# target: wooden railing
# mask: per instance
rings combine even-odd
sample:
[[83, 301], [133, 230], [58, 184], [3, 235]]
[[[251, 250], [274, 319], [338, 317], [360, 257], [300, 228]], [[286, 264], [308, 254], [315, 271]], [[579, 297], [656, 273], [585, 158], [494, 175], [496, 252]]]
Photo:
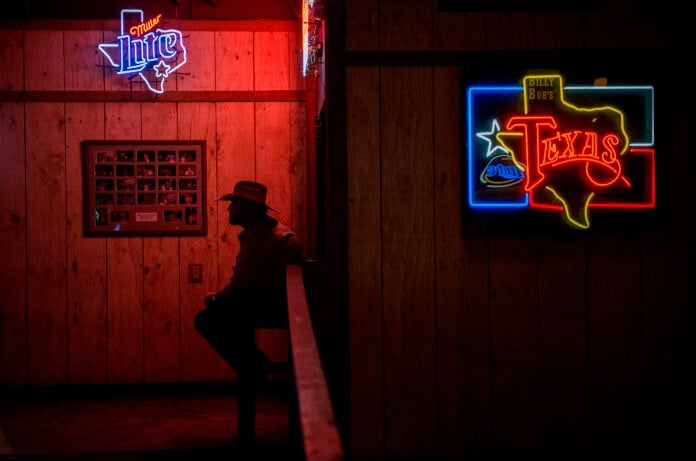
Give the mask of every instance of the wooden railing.
[[301, 441], [305, 461], [341, 461], [345, 459], [344, 449], [335, 420], [333, 408], [321, 361], [308, 306], [302, 265], [288, 265], [286, 272], [290, 342], [294, 377], [296, 388], [297, 408]]

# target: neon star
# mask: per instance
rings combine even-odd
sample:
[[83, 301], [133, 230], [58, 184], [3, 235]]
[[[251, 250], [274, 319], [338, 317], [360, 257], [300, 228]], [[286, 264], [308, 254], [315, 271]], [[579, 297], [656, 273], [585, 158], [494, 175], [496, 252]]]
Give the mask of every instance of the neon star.
[[168, 77], [171, 66], [170, 66], [163, 61], [160, 61], [153, 69], [155, 70], [157, 78], [164, 77], [164, 78]]
[[496, 134], [501, 131], [500, 126], [498, 120], [494, 118], [491, 124], [491, 130], [487, 132], [477, 132], [476, 136], [482, 139], [488, 143], [486, 157], [490, 157], [494, 154], [497, 149], [503, 152], [503, 154], [510, 155], [509, 151], [504, 147], [495, 141], [493, 140], [496, 138]]

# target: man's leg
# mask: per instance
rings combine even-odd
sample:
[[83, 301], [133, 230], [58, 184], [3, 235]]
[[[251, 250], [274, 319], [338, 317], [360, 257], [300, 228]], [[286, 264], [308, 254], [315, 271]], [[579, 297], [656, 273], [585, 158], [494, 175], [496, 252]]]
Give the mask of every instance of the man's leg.
[[230, 367], [238, 373], [240, 369], [243, 365], [240, 351], [244, 336], [249, 335], [244, 330], [242, 323], [231, 314], [231, 308], [221, 307], [207, 307], [196, 314], [194, 321], [195, 328], [221, 356]]

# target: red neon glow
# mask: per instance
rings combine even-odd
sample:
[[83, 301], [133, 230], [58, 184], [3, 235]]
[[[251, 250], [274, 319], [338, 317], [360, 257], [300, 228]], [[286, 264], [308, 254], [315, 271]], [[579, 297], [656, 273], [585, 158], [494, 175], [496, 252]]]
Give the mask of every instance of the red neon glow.
[[[654, 148], [629, 149], [630, 141], [624, 123], [624, 114], [614, 107], [606, 106], [583, 108], [564, 101], [562, 76], [558, 75], [532, 75], [524, 78], [524, 113], [513, 115], [504, 120], [504, 131], [498, 132], [495, 139], [510, 152], [516, 166], [526, 173], [524, 187], [529, 194], [529, 206], [535, 208], [562, 209], [568, 222], [574, 227], [589, 228], [588, 209], [592, 207], [615, 208], [651, 208], [655, 205]], [[628, 164], [631, 172], [645, 171], [645, 178], [638, 178], [642, 187], [634, 187], [630, 178], [636, 177], [625, 172]], [[648, 196], [634, 197], [642, 193]]]

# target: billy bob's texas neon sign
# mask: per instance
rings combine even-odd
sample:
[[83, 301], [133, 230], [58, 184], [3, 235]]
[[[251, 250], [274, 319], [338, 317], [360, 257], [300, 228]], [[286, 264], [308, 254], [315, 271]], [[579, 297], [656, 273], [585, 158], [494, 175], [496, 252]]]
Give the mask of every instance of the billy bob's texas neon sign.
[[561, 211], [564, 219], [571, 227], [585, 229], [590, 227], [590, 208], [613, 208], [618, 209], [655, 208], [653, 86], [564, 86], [562, 76], [551, 73], [524, 76], [522, 85], [496, 86], [472, 86], [467, 89], [468, 157], [468, 204], [473, 209], [495, 209], [500, 212], [514, 208]]
[[162, 18], [161, 14], [145, 21], [143, 11], [136, 9], [123, 9], [121, 13], [121, 31], [115, 43], [103, 43], [98, 45], [99, 50], [104, 54], [111, 65], [118, 69], [117, 74], [122, 75], [127, 75], [130, 80], [139, 75], [150, 91], [159, 94], [163, 93], [165, 81], [187, 62], [187, 51], [184, 45], [181, 31], [173, 29], [160, 29]]

